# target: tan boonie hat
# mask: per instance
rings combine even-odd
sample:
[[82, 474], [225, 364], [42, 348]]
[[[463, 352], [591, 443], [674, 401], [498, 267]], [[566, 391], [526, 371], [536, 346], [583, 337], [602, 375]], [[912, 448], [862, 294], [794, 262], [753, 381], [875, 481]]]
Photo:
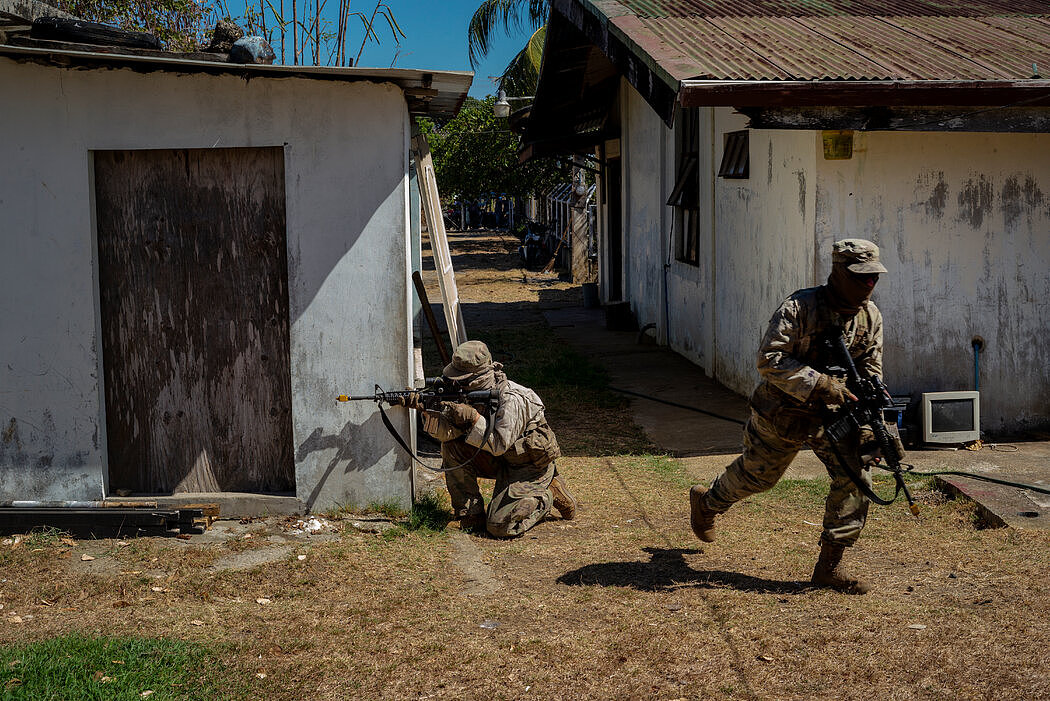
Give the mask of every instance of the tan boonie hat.
[[832, 251], [832, 263], [844, 263], [849, 271], [855, 273], [885, 273], [889, 271], [880, 263], [879, 247], [866, 239], [842, 239], [834, 243]]
[[478, 341], [468, 341], [459, 345], [454, 352], [451, 363], [445, 366], [442, 374], [448, 379], [458, 381], [464, 380], [487, 370], [491, 367], [492, 359], [491, 354], [485, 343]]

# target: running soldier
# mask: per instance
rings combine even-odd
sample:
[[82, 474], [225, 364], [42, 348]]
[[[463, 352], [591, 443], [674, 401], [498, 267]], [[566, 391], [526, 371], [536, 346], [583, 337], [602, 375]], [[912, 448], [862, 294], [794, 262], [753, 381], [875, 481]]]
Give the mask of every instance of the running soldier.
[[[739, 500], [774, 487], [802, 447], [811, 447], [827, 468], [832, 480], [825, 508], [820, 554], [812, 576], [812, 584], [861, 595], [870, 589], [868, 584], [846, 574], [840, 564], [845, 548], [854, 544], [863, 528], [870, 503], [840, 466], [823, 431], [822, 420], [827, 411], [857, 398], [847, 389], [844, 379], [826, 373], [819, 340], [829, 327], [842, 327], [850, 353], [859, 369], [882, 378], [883, 327], [881, 313], [869, 299], [881, 273], [888, 271], [880, 262], [878, 246], [863, 239], [845, 239], [832, 244], [832, 270], [826, 285], [799, 290], [786, 299], [772, 316], [758, 353], [757, 364], [762, 380], [750, 398], [750, 416], [744, 430], [744, 452], [707, 488], [698, 484], [690, 489], [690, 524], [696, 536], [705, 543], [714, 541], [714, 519]], [[840, 447], [846, 466], [871, 487], [870, 456], [862, 455], [862, 446], [866, 446], [870, 434], [853, 436], [850, 445]]]

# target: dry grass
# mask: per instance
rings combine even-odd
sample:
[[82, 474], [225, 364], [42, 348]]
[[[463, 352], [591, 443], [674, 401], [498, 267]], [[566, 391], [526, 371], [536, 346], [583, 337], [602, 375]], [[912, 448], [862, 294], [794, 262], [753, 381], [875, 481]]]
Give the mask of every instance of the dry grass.
[[[806, 586], [817, 551], [826, 482], [788, 482], [740, 504], [719, 519], [718, 542], [701, 545], [689, 532], [686, 491], [693, 478], [673, 458], [645, 453], [645, 439], [631, 426], [617, 439], [606, 438], [615, 425], [628, 425], [624, 406], [606, 397], [600, 381], [567, 385], [565, 374], [551, 371], [547, 387], [537, 387], [552, 405], [552, 422], [571, 454], [558, 464], [582, 503], [578, 518], [570, 523], [553, 517], [519, 540], [503, 541], [463, 534], [454, 525], [439, 533], [401, 530], [393, 538], [344, 530], [336, 539], [298, 544], [283, 560], [244, 571], [211, 572], [207, 566], [236, 550], [267, 547], [265, 535], [205, 546], [145, 538], [121, 547], [111, 540], [68, 545], [53, 537], [0, 549], [0, 644], [40, 639], [75, 631], [90, 635], [168, 636], [209, 646], [249, 690], [246, 697], [274, 699], [419, 698], [469, 699], [516, 698], [1006, 699], [1050, 698], [1050, 534], [975, 528], [970, 506], [922, 491], [923, 515], [917, 522], [901, 506], [875, 507], [859, 545], [846, 555], [852, 570], [876, 583], [872, 594], [856, 598]], [[564, 358], [543, 332], [485, 328], [491, 339], [511, 341], [543, 371]], [[97, 556], [91, 563], [79, 561], [85, 548]]]

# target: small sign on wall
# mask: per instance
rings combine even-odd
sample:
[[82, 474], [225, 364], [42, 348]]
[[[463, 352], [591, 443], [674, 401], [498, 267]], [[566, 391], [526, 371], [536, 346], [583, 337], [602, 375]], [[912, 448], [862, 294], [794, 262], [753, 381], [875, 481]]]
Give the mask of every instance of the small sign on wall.
[[853, 146], [853, 136], [854, 132], [851, 130], [822, 130], [823, 152], [825, 160], [848, 160], [852, 158]]

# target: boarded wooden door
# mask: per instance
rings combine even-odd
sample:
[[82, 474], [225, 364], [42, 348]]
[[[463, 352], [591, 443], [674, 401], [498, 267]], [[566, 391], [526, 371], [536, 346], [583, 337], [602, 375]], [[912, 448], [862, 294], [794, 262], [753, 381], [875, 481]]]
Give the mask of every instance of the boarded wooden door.
[[294, 489], [292, 440], [283, 150], [276, 148], [192, 150], [96, 151], [94, 155], [105, 393], [111, 490], [125, 488], [142, 493], [218, 491], [284, 492]]

